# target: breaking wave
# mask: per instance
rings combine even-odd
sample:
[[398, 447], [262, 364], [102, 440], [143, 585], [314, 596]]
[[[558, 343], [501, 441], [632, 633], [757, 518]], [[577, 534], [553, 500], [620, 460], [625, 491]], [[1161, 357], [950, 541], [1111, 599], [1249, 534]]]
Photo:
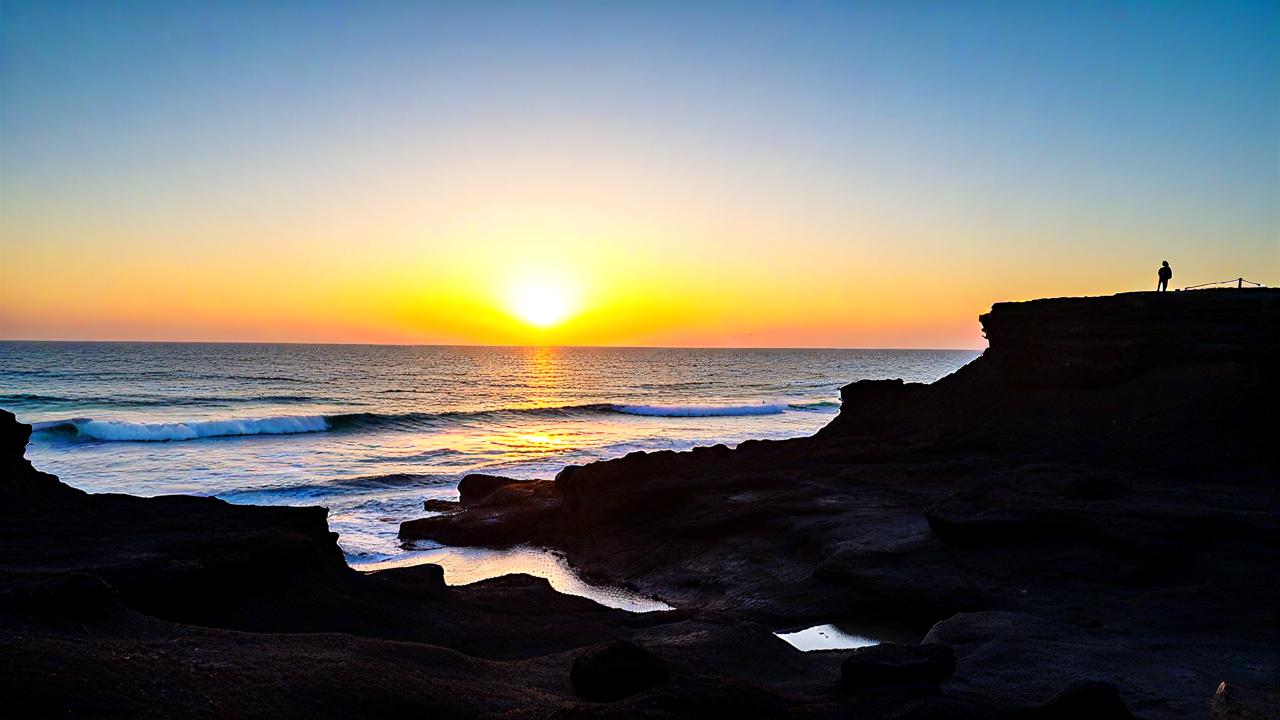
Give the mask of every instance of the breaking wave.
[[33, 424], [33, 432], [58, 433], [91, 440], [125, 442], [147, 442], [189, 440], [234, 436], [290, 434], [317, 432], [328, 430], [330, 426], [324, 416], [300, 416], [162, 423], [147, 423], [117, 420], [97, 420], [89, 418], [77, 418]]
[[818, 401], [814, 402], [789, 404], [789, 408], [808, 411], [821, 411], [836, 410], [840, 409], [841, 405], [840, 401]]
[[839, 405], [831, 402], [794, 403], [769, 403], [730, 405], [660, 405], [603, 403], [547, 407], [498, 409], [485, 411], [430, 413], [417, 412], [393, 414], [379, 413], [362, 413], [168, 422], [144, 422], [74, 418], [34, 423], [33, 432], [84, 440], [107, 442], [158, 442], [241, 436], [298, 434], [331, 431], [386, 430], [420, 430], [443, 425], [453, 421], [499, 416], [526, 416], [563, 417], [604, 413], [668, 418], [723, 417], [775, 415], [790, 411], [822, 411]]

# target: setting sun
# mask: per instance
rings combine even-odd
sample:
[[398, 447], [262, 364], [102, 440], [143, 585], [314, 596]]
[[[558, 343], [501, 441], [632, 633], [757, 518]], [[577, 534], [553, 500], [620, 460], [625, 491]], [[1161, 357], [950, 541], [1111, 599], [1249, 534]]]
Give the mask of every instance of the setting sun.
[[549, 278], [537, 278], [521, 281], [512, 288], [508, 302], [508, 309], [515, 317], [532, 326], [539, 328], [549, 328], [562, 322], [572, 314], [574, 308], [569, 292], [563, 283]]

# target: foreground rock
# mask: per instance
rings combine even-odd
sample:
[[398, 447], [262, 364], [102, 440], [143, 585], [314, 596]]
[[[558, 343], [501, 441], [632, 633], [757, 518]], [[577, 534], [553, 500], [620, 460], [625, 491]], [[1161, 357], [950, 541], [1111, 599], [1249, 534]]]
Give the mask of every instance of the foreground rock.
[[461, 479], [458, 486], [459, 496], [459, 503], [466, 505], [473, 505], [488, 498], [502, 488], [515, 484], [520, 481], [511, 478], [482, 474], [468, 474]]
[[1077, 682], [1048, 700], [1036, 709], [1035, 717], [1045, 720], [1067, 720], [1075, 718], [1088, 718], [1092, 720], [1127, 720], [1132, 717], [1115, 687], [1106, 682], [1086, 681]]
[[664, 680], [668, 675], [668, 668], [665, 662], [641, 646], [629, 641], [616, 641], [575, 658], [569, 675], [576, 693], [589, 700], [607, 702], [619, 700], [650, 688]]
[[935, 643], [916, 645], [904, 645], [885, 643], [856, 650], [841, 664], [841, 672], [844, 683], [848, 686], [860, 690], [936, 689], [955, 671], [955, 657], [951, 648]]

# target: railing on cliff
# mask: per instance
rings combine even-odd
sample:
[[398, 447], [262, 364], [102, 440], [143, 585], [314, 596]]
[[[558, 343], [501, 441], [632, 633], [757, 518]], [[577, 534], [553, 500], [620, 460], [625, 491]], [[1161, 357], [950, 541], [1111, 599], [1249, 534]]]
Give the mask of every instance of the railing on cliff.
[[1255, 287], [1267, 287], [1267, 285], [1247, 280], [1240, 276], [1239, 278], [1190, 286], [1181, 289], [1187, 290], [1226, 285], [1235, 284], [1237, 288], [1243, 288], [1245, 284]]

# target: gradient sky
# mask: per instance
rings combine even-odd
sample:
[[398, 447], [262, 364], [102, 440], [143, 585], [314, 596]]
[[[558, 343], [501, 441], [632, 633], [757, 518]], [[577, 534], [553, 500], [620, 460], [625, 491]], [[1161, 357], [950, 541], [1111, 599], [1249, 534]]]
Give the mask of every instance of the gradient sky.
[[[0, 338], [752, 346], [981, 347], [976, 315], [995, 301], [1152, 288], [1160, 259], [1172, 261], [1175, 287], [1239, 276], [1280, 285], [1280, 4], [1273, 2], [730, 3], [0, 2]], [[561, 325], [538, 330], [512, 317], [506, 296], [529, 281], [565, 286], [576, 312]]]

